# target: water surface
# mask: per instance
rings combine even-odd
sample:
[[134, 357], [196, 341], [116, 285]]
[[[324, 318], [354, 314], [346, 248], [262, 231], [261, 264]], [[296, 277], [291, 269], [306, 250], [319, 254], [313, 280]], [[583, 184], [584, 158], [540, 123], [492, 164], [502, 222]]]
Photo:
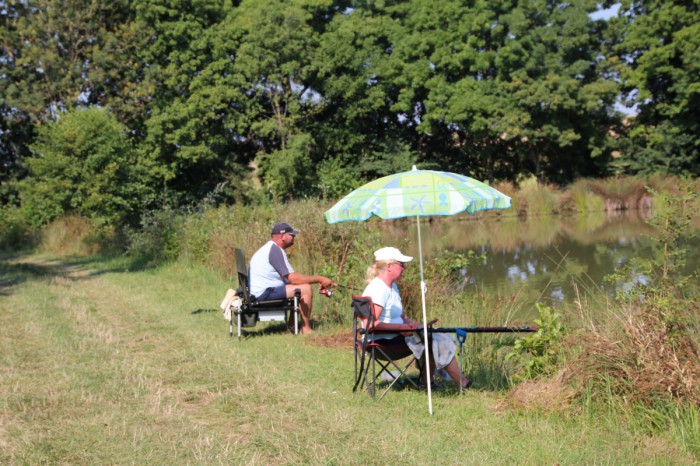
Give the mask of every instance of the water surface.
[[[629, 263], [633, 257], [649, 259], [660, 254], [661, 246], [655, 238], [655, 229], [648, 224], [649, 212], [629, 211], [612, 215], [601, 213], [573, 216], [548, 216], [525, 219], [516, 218], [480, 219], [472, 216], [448, 217], [421, 221], [422, 251], [426, 261], [448, 251], [467, 253], [472, 250], [480, 257], [462, 271], [461, 277], [455, 285], [458, 289], [493, 292], [502, 295], [517, 295], [526, 301], [571, 302], [579, 299], [602, 298], [615, 295], [616, 287], [604, 278]], [[404, 244], [408, 241], [407, 253], [418, 256], [418, 248], [416, 220], [408, 222], [383, 223], [383, 241], [387, 244]], [[687, 257], [684, 275], [698, 270], [700, 252], [699, 241], [685, 243]], [[647, 277], [636, 277], [643, 280]]]

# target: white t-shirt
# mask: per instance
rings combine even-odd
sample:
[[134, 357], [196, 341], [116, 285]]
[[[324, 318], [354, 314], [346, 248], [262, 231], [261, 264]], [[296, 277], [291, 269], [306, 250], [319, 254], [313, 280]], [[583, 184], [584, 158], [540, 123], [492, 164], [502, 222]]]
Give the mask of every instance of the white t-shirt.
[[265, 245], [260, 248], [252, 257], [250, 262], [249, 277], [249, 282], [250, 293], [255, 296], [259, 296], [268, 288], [281, 286], [289, 283], [284, 277], [294, 272], [293, 268], [289, 262], [285, 251], [272, 241], [268, 241]]
[[[404, 322], [402, 317], [403, 309], [399, 291], [395, 283], [390, 287], [383, 281], [376, 276], [366, 287], [363, 292], [363, 296], [368, 296], [372, 298], [373, 303], [383, 308], [378, 320], [379, 322], [388, 323], [403, 324]], [[380, 334], [375, 338], [393, 338], [399, 334]]]

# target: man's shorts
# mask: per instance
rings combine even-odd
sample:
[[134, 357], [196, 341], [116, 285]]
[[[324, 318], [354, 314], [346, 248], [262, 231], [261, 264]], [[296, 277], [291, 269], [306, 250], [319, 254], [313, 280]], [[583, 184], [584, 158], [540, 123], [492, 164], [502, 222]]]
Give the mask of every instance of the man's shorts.
[[264, 290], [262, 294], [255, 299], [258, 301], [265, 301], [282, 300], [287, 298], [286, 291], [286, 285], [282, 285], [277, 287], [270, 287]]

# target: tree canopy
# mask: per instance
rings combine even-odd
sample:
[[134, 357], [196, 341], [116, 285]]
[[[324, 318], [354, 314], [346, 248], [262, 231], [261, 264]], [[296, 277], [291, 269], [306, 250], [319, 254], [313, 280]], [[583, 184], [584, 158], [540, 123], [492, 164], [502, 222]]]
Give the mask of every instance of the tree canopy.
[[[0, 201], [5, 208], [20, 208], [33, 223], [40, 223], [73, 211], [113, 225], [137, 221], [140, 210], [160, 204], [192, 204], [217, 191], [224, 202], [250, 202], [264, 198], [281, 200], [312, 196], [338, 197], [367, 179], [418, 166], [462, 173], [481, 179], [515, 181], [534, 175], [539, 180], [564, 184], [581, 177], [599, 177], [622, 173], [699, 175], [700, 14], [696, 1], [624, 1], [613, 19], [593, 19], [591, 14], [613, 2], [532, 0], [284, 0], [257, 1], [203, 0], [8, 0], [0, 2]], [[618, 112], [619, 101], [635, 109], [634, 116]]]

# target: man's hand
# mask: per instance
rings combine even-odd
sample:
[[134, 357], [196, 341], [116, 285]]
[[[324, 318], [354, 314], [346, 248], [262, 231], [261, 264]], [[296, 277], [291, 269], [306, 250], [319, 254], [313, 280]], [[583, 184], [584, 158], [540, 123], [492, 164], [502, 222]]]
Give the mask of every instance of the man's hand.
[[320, 279], [319, 283], [321, 286], [326, 288], [330, 287], [334, 287], [337, 285], [329, 278], [321, 276]]

